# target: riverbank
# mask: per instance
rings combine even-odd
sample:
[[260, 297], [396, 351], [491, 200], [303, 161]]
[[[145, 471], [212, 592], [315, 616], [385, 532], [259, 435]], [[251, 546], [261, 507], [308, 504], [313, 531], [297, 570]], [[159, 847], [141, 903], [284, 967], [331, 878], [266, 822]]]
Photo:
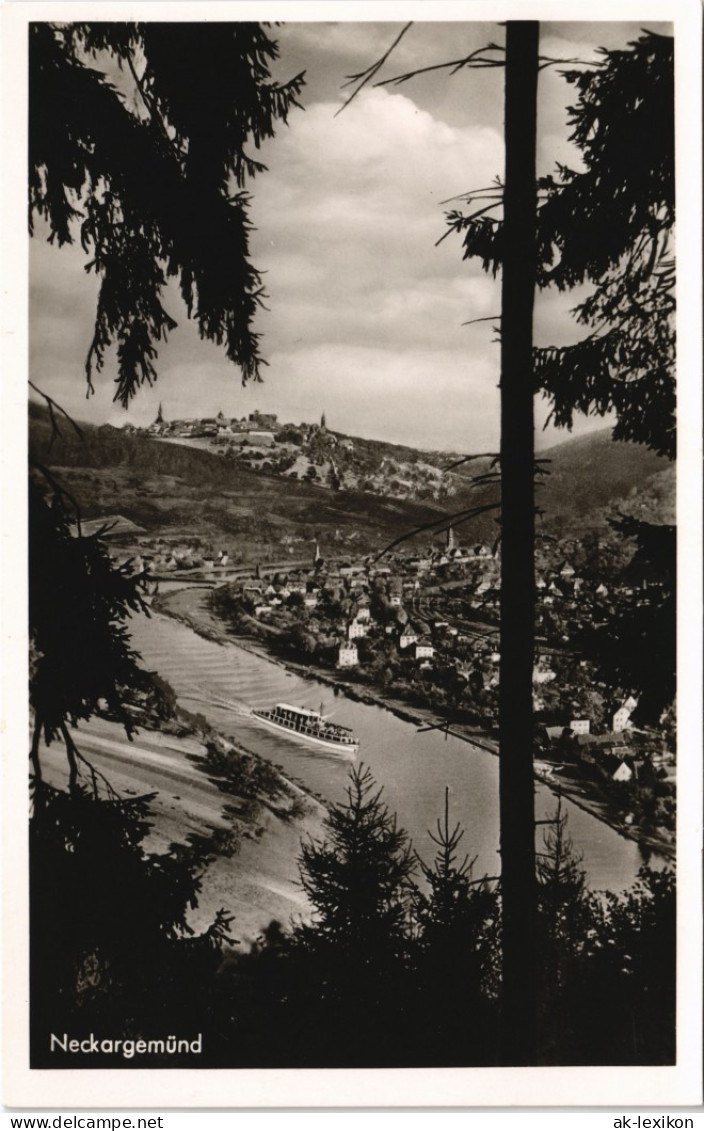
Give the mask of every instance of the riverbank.
[[[272, 652], [262, 640], [234, 633], [213, 614], [208, 606], [208, 591], [183, 587], [155, 597], [154, 609], [179, 621], [203, 637], [219, 644], [230, 643], [283, 669], [304, 677], [312, 677], [359, 702], [380, 707], [418, 728], [438, 727], [437, 711], [396, 699], [379, 690], [351, 679], [347, 673], [338, 673], [327, 668], [300, 663]], [[625, 824], [620, 814], [601, 793], [597, 784], [570, 770], [557, 774], [554, 767], [544, 765], [536, 768], [536, 778], [557, 796], [561, 795], [623, 837], [638, 844], [647, 852], [655, 852], [667, 858], [674, 858], [674, 846], [667, 841], [646, 835], [637, 827]], [[467, 726], [452, 724], [449, 733], [470, 745], [498, 755], [498, 744], [491, 736]]]
[[[178, 851], [206, 851], [206, 862], [199, 869], [201, 887], [196, 906], [187, 911], [188, 926], [197, 934], [206, 930], [221, 908], [233, 916], [231, 934], [246, 950], [273, 919], [284, 923], [308, 915], [311, 909], [301, 886], [298, 867], [301, 839], [322, 837], [325, 806], [277, 770], [281, 786], [266, 797], [263, 792], [239, 791], [226, 781], [227, 766], [212, 767], [203, 738], [195, 734], [171, 733], [140, 723], [131, 741], [118, 723], [96, 716], [74, 728], [74, 739], [81, 752], [117, 795], [126, 798], [154, 794], [149, 806], [149, 832], [142, 846], [147, 853], [164, 854], [179, 845]], [[39, 750], [46, 781], [57, 788], [67, 788], [68, 766], [61, 742]], [[258, 757], [240, 745], [210, 730], [208, 739], [238, 755]]]

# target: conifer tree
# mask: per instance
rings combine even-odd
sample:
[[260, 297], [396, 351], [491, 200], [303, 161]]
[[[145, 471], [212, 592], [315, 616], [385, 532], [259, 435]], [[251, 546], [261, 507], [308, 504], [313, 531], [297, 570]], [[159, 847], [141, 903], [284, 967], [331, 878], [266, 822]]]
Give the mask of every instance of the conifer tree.
[[467, 855], [460, 861], [460, 844], [465, 834], [458, 824], [449, 826], [449, 791], [446, 787], [444, 817], [437, 820], [436, 833], [429, 833], [438, 850], [432, 865], [419, 861], [426, 889], [419, 888], [416, 898], [417, 944], [417, 973], [420, 998], [420, 1025], [437, 1064], [495, 1064], [498, 1060], [497, 1002], [500, 978], [499, 942], [500, 932], [500, 907], [498, 895], [488, 880], [473, 880], [472, 862]]
[[259, 23], [106, 23], [33, 23], [29, 30], [29, 211], [31, 232], [38, 218], [46, 223], [49, 239], [60, 246], [78, 240], [90, 258], [86, 269], [100, 276], [100, 285], [93, 338], [87, 350], [86, 373], [89, 389], [113, 346], [117, 351], [116, 399], [125, 407], [142, 384], [155, 381], [158, 345], [177, 324], [162, 302], [167, 281], [177, 278], [189, 318], [195, 319], [201, 337], [224, 347], [227, 358], [240, 368], [243, 381], [259, 379], [262, 360], [252, 322], [263, 295], [261, 278], [249, 258], [248, 181], [265, 168], [252, 154], [287, 116], [303, 85], [302, 74], [282, 85], [271, 80], [269, 67], [278, 55], [277, 45]]
[[317, 943], [332, 944], [339, 952], [341, 961], [351, 960], [371, 967], [386, 955], [397, 955], [403, 949], [404, 925], [408, 911], [409, 881], [414, 869], [409, 840], [381, 799], [382, 789], [376, 787], [370, 770], [362, 764], [351, 771], [346, 800], [332, 805], [325, 820], [326, 840], [303, 842], [301, 858], [301, 879], [304, 890], [314, 909], [314, 921], [308, 937]]

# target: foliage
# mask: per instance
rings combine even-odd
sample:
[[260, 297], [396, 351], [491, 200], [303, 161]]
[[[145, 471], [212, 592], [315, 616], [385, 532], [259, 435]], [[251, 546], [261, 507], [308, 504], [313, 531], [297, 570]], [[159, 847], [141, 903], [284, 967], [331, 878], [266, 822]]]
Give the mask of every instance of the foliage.
[[315, 943], [331, 943], [338, 949], [340, 961], [369, 965], [379, 963], [383, 954], [395, 951], [401, 942], [408, 901], [408, 882], [414, 868], [406, 833], [398, 828], [375, 786], [369, 769], [361, 765], [352, 769], [345, 802], [332, 805], [325, 823], [329, 838], [322, 842], [310, 841], [302, 844], [301, 877], [303, 888], [314, 909], [314, 925], [307, 937]]
[[635, 539], [636, 547], [628, 570], [637, 578], [657, 581], [656, 585], [641, 591], [639, 600], [629, 603], [604, 625], [585, 629], [582, 634], [581, 644], [587, 655], [594, 659], [603, 677], [612, 685], [619, 684], [638, 694], [639, 701], [635, 716], [640, 723], [657, 725], [663, 712], [672, 704], [676, 690], [676, 529], [669, 525], [653, 525], [624, 515], [611, 524], [621, 535]]
[[473, 880], [472, 875], [473, 862], [466, 855], [460, 863], [459, 851], [464, 832], [458, 824], [451, 828], [449, 821], [449, 792], [446, 788], [444, 819], [430, 835], [438, 850], [432, 865], [419, 861], [425, 885], [417, 889], [415, 910], [418, 952], [416, 962], [424, 1022], [429, 1040], [447, 1049], [447, 1064], [456, 1056], [458, 1063], [492, 1063], [496, 1061], [498, 1041], [496, 1002], [500, 984], [499, 955], [500, 905], [498, 892], [487, 879]]
[[125, 621], [131, 612], [145, 609], [140, 594], [141, 577], [131, 576], [127, 567], [115, 567], [100, 536], [72, 536], [64, 495], [47, 496], [46, 486], [32, 478], [29, 487], [29, 632], [35, 658], [30, 683], [30, 704], [48, 742], [64, 731], [67, 723], [91, 717], [103, 699], [112, 713], [130, 730], [132, 725], [127, 707], [133, 696], [155, 690], [148, 674], [139, 667], [137, 654], [131, 649]]
[[285, 122], [303, 84], [302, 74], [283, 85], [270, 81], [269, 68], [279, 51], [260, 24], [250, 23], [155, 23], [30, 24], [29, 198], [31, 231], [35, 215], [46, 221], [51, 242], [73, 243], [79, 229], [82, 248], [93, 257], [85, 268], [101, 277], [94, 333], [85, 368], [90, 390], [93, 370], [101, 371], [109, 348], [116, 344], [118, 368], [115, 399], [126, 406], [141, 384], [155, 381], [157, 348], [176, 324], [161, 302], [168, 279], [179, 278], [181, 296], [202, 337], [224, 347], [228, 358], [241, 368], [243, 381], [259, 378], [261, 359], [252, 321], [263, 294], [260, 276], [248, 259], [248, 200], [244, 183], [265, 168], [246, 151], [248, 142], [256, 149], [273, 134], [277, 121]]
[[589, 901], [590, 925], [585, 939], [582, 961], [574, 974], [574, 996], [576, 1015], [582, 1017], [579, 1060], [572, 1063], [669, 1064], [675, 1061], [676, 950], [676, 891], [673, 873], [667, 869], [655, 871], [643, 867], [634, 888], [622, 894], [602, 893]]
[[222, 946], [228, 939], [229, 917], [220, 911], [206, 932], [195, 937], [187, 922], [188, 907], [195, 907], [200, 886], [197, 860], [180, 861], [175, 854], [144, 854], [142, 842], [149, 830], [148, 796], [127, 800], [98, 798], [81, 788], [69, 795], [36, 782], [30, 832], [30, 926], [32, 1017], [32, 1062], [35, 1067], [49, 1067], [49, 1032], [94, 1032], [131, 1037], [160, 1033], [197, 1031], [202, 1028]]
[[[577, 89], [577, 103], [570, 111], [571, 139], [580, 150], [584, 168], [578, 172], [563, 166], [538, 182], [540, 198], [537, 221], [538, 286], [567, 290], [585, 282], [595, 284], [593, 292], [575, 308], [576, 319], [591, 332], [573, 345], [535, 350], [535, 383], [550, 399], [555, 424], [571, 428], [574, 412], [617, 413], [614, 439], [636, 441], [672, 458], [675, 450], [674, 394], [674, 296], [675, 274], [671, 243], [674, 221], [674, 100], [673, 39], [647, 32], [624, 50], [602, 51], [598, 67], [564, 72], [565, 80]], [[480, 257], [485, 270], [496, 272], [502, 260], [503, 222], [497, 219], [449, 213], [450, 229], [464, 233], [465, 257]]]
[[272, 799], [286, 790], [285, 782], [274, 766], [264, 758], [257, 757], [243, 750], [223, 748], [222, 744], [212, 740], [206, 741], [206, 752], [204, 763], [208, 770], [217, 776], [219, 787], [225, 791], [246, 799], [256, 799], [262, 796], [267, 799]]
[[[421, 877], [410, 875], [407, 840], [385, 808], [367, 770], [354, 770], [346, 802], [333, 807], [325, 843], [310, 844], [301, 861], [302, 881], [315, 911], [311, 922], [295, 924], [287, 931], [274, 922], [247, 953], [231, 952], [223, 965], [218, 994], [221, 1043], [215, 1062], [232, 1065], [232, 1034], [236, 1034], [238, 1065], [264, 1067], [367, 1067], [498, 1064], [501, 894], [489, 879], [472, 880], [470, 860], [460, 857], [461, 828], [450, 824], [448, 803], [433, 838], [438, 850], [431, 866], [419, 861]], [[538, 861], [539, 1010], [539, 1064], [671, 1064], [674, 1051], [674, 891], [671, 874], [643, 870], [635, 890], [620, 895], [590, 892], [566, 831], [566, 819], [559, 806]]]

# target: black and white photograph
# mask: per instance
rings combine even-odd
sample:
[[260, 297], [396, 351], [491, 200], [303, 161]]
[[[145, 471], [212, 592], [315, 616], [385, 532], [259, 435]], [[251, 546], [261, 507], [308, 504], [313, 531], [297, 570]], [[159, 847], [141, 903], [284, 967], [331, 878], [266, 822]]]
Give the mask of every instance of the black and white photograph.
[[24, 562], [17, 600], [5, 584], [4, 658], [13, 626], [12, 692], [2, 708], [19, 738], [5, 800], [18, 920], [5, 918], [5, 1006], [18, 1016], [17, 1043], [5, 1037], [5, 1087], [30, 1104], [104, 1095], [118, 1107], [122, 1078], [135, 1096], [226, 1104], [225, 1080], [258, 1080], [255, 1090], [228, 1093], [260, 1104], [273, 1076], [284, 1102], [316, 1104], [316, 1088], [340, 1082], [328, 1104], [359, 1105], [387, 1082], [390, 1103], [507, 1104], [701, 1103], [701, 357], [701, 279], [685, 273], [702, 232], [687, 187], [701, 149], [701, 126], [685, 156], [680, 81], [701, 30], [698, 4], [633, 4], [556, 6], [463, 4], [270, 5], [15, 4], [13, 36], [25, 139], [14, 148], [11, 238], [25, 260], [26, 339], [12, 369], [15, 516]]

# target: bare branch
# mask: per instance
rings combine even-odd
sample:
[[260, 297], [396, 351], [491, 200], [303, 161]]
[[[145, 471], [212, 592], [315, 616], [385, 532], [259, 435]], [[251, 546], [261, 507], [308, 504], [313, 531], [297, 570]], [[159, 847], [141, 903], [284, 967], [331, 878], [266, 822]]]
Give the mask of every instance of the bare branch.
[[451, 526], [460, 524], [489, 511], [500, 509], [499, 501], [470, 508], [428, 523], [422, 524], [410, 531], [398, 537], [380, 551], [373, 561], [377, 561], [396, 546], [425, 531], [434, 529], [436, 533], [443, 533]]
[[491, 44], [480, 48], [461, 59], [417, 69], [380, 82], [374, 85], [380, 86], [391, 85], [399, 85], [421, 74], [432, 72], [443, 69], [452, 69], [453, 74], [465, 67], [480, 69], [503, 67], [505, 62], [483, 57], [482, 52], [497, 51], [503, 53], [505, 48]]
[[467, 326], [482, 322], [501, 320], [501, 314], [495, 314], [495, 315], [472, 319], [461, 324], [463, 326]]
[[479, 453], [463, 457], [442, 469], [445, 472], [452, 470], [457, 467], [466, 463], [479, 459], [491, 458], [493, 467], [499, 462], [499, 457], [497, 453]]
[[472, 199], [484, 199], [484, 194], [488, 194], [492, 193], [498, 188], [502, 197], [503, 193], [503, 186], [500, 181], [498, 184], [482, 187], [475, 190], [470, 190], [447, 199], [440, 202], [441, 206], [460, 200], [468, 201]]
[[348, 86], [355, 82], [359, 83], [356, 88], [345, 102], [336, 112], [334, 116], [338, 116], [354, 99], [369, 82], [374, 78], [405, 34], [409, 30], [412, 25], [413, 21], [409, 21], [405, 26], [391, 45], [382, 57], [363, 72], [349, 76], [347, 82], [342, 86]]
[[542, 70], [554, 65], [567, 65], [595, 67], [600, 67], [605, 65], [603, 61], [590, 61], [578, 59], [562, 59], [545, 56], [539, 56], [539, 62], [538, 71]]

